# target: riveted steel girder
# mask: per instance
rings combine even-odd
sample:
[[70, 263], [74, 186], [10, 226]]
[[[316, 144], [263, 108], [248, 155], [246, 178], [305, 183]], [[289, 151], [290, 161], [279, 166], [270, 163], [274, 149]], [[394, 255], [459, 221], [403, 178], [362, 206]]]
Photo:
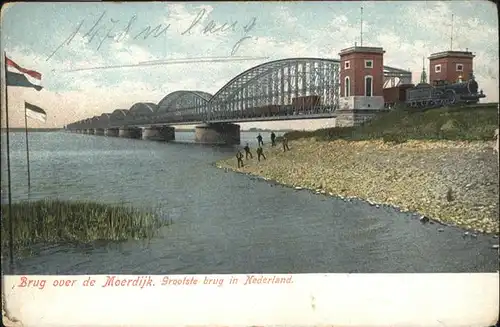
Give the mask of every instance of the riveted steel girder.
[[316, 95], [322, 97], [322, 105], [329, 106], [333, 109], [338, 108], [340, 87], [340, 60], [313, 58], [292, 58], [269, 62], [252, 68], [238, 75], [221, 88], [208, 102], [207, 115], [206, 120], [235, 117], [235, 113], [241, 113], [251, 111], [255, 108], [270, 105], [284, 106], [292, 103], [293, 98], [311, 95]]

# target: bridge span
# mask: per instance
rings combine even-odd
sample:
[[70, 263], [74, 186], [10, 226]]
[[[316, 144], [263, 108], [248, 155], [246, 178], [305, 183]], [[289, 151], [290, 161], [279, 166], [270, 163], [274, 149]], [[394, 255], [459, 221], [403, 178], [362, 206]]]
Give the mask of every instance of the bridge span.
[[[289, 58], [264, 63], [249, 69], [234, 77], [214, 94], [196, 90], [181, 90], [170, 93], [156, 104], [152, 102], [134, 104], [128, 109], [115, 109], [114, 111], [75, 122], [66, 126], [67, 130], [91, 134], [163, 140], [168, 141], [175, 138], [173, 125], [196, 125], [196, 140], [200, 142], [219, 143], [239, 143], [239, 123], [248, 122], [335, 118], [338, 114], [338, 110], [341, 106], [340, 60], [319, 58]], [[383, 86], [395, 86], [401, 83], [411, 83], [411, 72], [395, 68], [383, 66]]]
[[[216, 119], [210, 120], [210, 123], [238, 123], [255, 122], [278, 121], [294, 120], [317, 119], [324, 119], [335, 118], [338, 114], [335, 112], [331, 112], [327, 113], [317, 113], [304, 114], [300, 113], [295, 115], [285, 115], [281, 116], [277, 115], [273, 116], [251, 117], [247, 117], [235, 119]], [[208, 122], [200, 120], [198, 121], [180, 121], [176, 123], [173, 123], [170, 121], [151, 123], [147, 121], [141, 122], [135, 122], [127, 126], [144, 128], [149, 127], [155, 126], [172, 125], [190, 125], [205, 124]], [[113, 126], [114, 128], [121, 127], [121, 125]]]

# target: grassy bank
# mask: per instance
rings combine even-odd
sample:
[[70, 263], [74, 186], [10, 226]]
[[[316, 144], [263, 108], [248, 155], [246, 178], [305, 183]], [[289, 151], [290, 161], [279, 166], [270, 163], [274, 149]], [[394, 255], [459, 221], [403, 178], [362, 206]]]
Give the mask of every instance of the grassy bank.
[[[34, 202], [12, 203], [12, 209], [14, 245], [16, 251], [25, 250], [34, 244], [45, 243], [87, 243], [99, 240], [120, 241], [130, 239], [145, 239], [153, 237], [160, 227], [169, 223], [151, 212], [120, 206], [113, 206], [90, 202], [71, 202], [55, 200], [43, 200]], [[7, 204], [1, 204], [2, 220], [2, 252], [7, 251], [10, 237], [9, 226], [9, 209]]]
[[381, 139], [386, 141], [403, 142], [410, 140], [439, 140], [488, 141], [492, 139], [494, 131], [498, 128], [498, 108], [496, 103], [490, 106], [472, 107], [458, 107], [433, 109], [422, 112], [403, 109], [387, 112], [359, 127], [337, 128], [329, 128], [312, 131], [295, 131], [284, 134], [290, 141], [304, 138], [314, 137], [318, 140], [327, 141], [341, 139], [355, 141]]
[[365, 199], [374, 203], [395, 205], [405, 211], [414, 211], [444, 223], [480, 232], [499, 233], [498, 216], [499, 212], [498, 197], [498, 155], [492, 150], [494, 132], [498, 125], [498, 111], [495, 105], [490, 107], [443, 108], [408, 114], [405, 110], [389, 112], [359, 127], [347, 128], [331, 128], [308, 132], [292, 132], [286, 134], [290, 141], [291, 151], [283, 152], [281, 147], [264, 147], [267, 160], [259, 162], [255, 159], [246, 160], [244, 168], [237, 168], [235, 157], [218, 162], [217, 166], [264, 177], [282, 184], [310, 189], [320, 193]]

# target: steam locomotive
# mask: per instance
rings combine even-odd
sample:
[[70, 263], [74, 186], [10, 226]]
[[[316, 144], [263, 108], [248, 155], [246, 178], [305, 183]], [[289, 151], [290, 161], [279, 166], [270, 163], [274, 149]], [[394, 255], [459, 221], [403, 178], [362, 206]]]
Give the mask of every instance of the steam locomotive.
[[432, 85], [427, 83], [420, 83], [416, 85], [410, 84], [398, 86], [397, 88], [384, 89], [384, 99], [387, 108], [397, 103], [404, 103], [411, 108], [429, 108], [440, 107], [446, 105], [453, 105], [474, 104], [479, 102], [479, 99], [486, 97], [481, 89], [478, 93], [479, 86], [472, 73], [467, 81], [458, 81], [454, 83], [450, 83], [445, 80], [435, 80]]

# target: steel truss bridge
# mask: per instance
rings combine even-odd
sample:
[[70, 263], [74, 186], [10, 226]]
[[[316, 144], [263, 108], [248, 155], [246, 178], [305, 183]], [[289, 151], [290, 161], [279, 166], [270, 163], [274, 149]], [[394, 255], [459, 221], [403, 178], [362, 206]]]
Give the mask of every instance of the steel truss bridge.
[[[335, 117], [335, 110], [339, 107], [340, 93], [340, 60], [316, 58], [290, 58], [265, 63], [247, 70], [236, 76], [213, 95], [203, 91], [176, 91], [167, 95], [158, 103], [136, 103], [129, 109], [119, 109], [70, 124], [65, 128], [70, 129], [101, 128], [111, 128], [129, 126], [174, 125], [203, 123], [232, 122], [297, 119], [326, 118]], [[411, 72], [395, 68], [384, 66], [384, 88], [411, 82]], [[306, 108], [299, 108], [292, 103], [294, 98], [305, 96], [320, 96], [322, 101]], [[271, 106], [273, 110], [261, 110]]]

